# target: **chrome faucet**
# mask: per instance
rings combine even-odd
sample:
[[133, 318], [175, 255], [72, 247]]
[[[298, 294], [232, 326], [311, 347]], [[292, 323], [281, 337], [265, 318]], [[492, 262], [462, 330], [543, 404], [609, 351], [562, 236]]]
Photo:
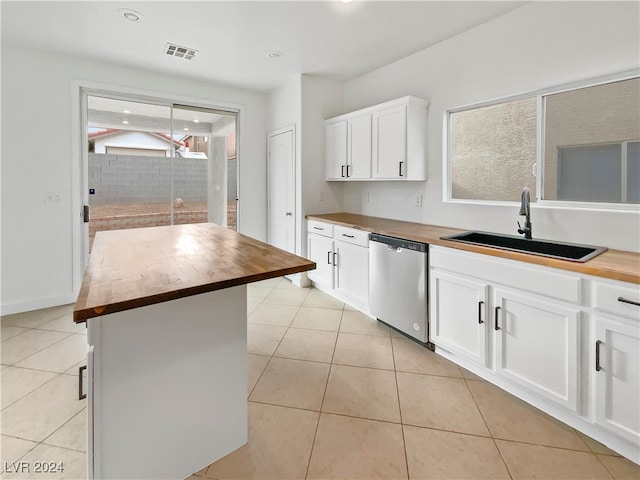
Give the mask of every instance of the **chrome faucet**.
[[522, 215], [526, 217], [525, 221], [524, 228], [522, 228], [518, 220], [518, 234], [525, 234], [525, 239], [532, 239], [532, 226], [530, 218], [530, 194], [529, 190], [526, 186], [522, 191], [521, 198], [521, 205], [519, 215]]

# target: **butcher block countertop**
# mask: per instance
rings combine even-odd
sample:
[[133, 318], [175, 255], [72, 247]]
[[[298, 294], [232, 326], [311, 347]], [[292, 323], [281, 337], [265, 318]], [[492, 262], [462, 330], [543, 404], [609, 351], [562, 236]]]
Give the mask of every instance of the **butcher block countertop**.
[[463, 232], [466, 230], [380, 218], [348, 213], [332, 213], [330, 214], [307, 215], [308, 219], [323, 221], [348, 227], [420, 242], [448, 247], [557, 268], [631, 283], [640, 284], [640, 254], [636, 253], [611, 249], [584, 263], [568, 261], [528, 254], [468, 244], [441, 239], [441, 237]]
[[100, 232], [96, 235], [88, 265], [74, 310], [74, 321], [79, 324], [90, 318], [267, 279], [314, 269], [315, 263], [223, 227], [209, 223], [155, 227]]

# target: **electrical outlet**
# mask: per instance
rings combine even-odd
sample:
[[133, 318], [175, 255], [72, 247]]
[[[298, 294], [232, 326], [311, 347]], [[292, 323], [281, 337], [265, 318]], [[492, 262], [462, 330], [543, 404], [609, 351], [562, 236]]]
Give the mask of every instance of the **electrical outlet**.
[[46, 198], [48, 204], [49, 203], [60, 203], [61, 199], [61, 194], [49, 193]]
[[423, 198], [422, 194], [418, 195], [417, 194], [415, 201], [415, 206], [417, 207], [421, 207], [422, 205], [422, 198]]

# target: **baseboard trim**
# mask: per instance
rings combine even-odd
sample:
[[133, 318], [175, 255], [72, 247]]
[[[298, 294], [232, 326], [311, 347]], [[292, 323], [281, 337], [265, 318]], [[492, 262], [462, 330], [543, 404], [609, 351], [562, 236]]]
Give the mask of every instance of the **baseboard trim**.
[[7, 315], [25, 312], [74, 303], [76, 300], [76, 296], [70, 293], [70, 294], [61, 295], [36, 299], [32, 299], [18, 302], [8, 303], [4, 303], [0, 305], [0, 315]]

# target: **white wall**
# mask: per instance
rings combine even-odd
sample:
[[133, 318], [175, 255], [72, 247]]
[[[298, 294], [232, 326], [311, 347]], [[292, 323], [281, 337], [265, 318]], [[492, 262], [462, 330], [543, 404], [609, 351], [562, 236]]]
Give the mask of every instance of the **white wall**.
[[[301, 87], [302, 108], [301, 129], [301, 170], [302, 218], [308, 214], [314, 214], [335, 212], [342, 210], [343, 194], [343, 184], [339, 182], [323, 182], [317, 180], [325, 178], [325, 153], [324, 120], [342, 113], [343, 109], [343, 84], [310, 75], [303, 75]], [[302, 230], [300, 238], [301, 244], [301, 253], [306, 256], [306, 223], [301, 221]]]
[[325, 168], [324, 120], [343, 112], [343, 84], [310, 75], [295, 75], [285, 84], [270, 93], [268, 99], [268, 130], [272, 131], [289, 126], [294, 125], [296, 146], [295, 173], [296, 182], [295, 253], [306, 256], [306, 226], [305, 215], [311, 213], [328, 213], [342, 210], [342, 185], [332, 182], [324, 182]]
[[[155, 93], [166, 98], [196, 98], [208, 103], [242, 106], [244, 115], [240, 117], [240, 231], [259, 239], [266, 239], [266, 153], [265, 144], [266, 122], [266, 95], [239, 89], [92, 61], [16, 48], [2, 43], [2, 276], [1, 298], [3, 314], [75, 301], [77, 285], [73, 284], [73, 248], [72, 221], [80, 221], [72, 210], [72, 196], [80, 194], [79, 180], [72, 178], [73, 162], [79, 162], [79, 152], [72, 151], [72, 137], [80, 127], [71, 121], [79, 115], [72, 110], [73, 81], [84, 81]], [[47, 193], [59, 193], [60, 203], [46, 203]]]
[[287, 127], [293, 126], [294, 131], [295, 155], [294, 163], [296, 184], [295, 189], [295, 233], [294, 252], [300, 255], [301, 251], [300, 237], [303, 226], [302, 214], [301, 169], [301, 143], [300, 138], [301, 116], [301, 75], [294, 75], [284, 84], [277, 89], [269, 93], [267, 101], [268, 108], [267, 115], [267, 128], [269, 133]]
[[[351, 183], [345, 186], [343, 208], [349, 212], [470, 229], [478, 229], [516, 234], [519, 205], [480, 205], [447, 203], [442, 201], [443, 119], [447, 109], [639, 67], [640, 49], [639, 3], [635, 2], [532, 2], [503, 16], [390, 65], [353, 80], [345, 85], [345, 111], [350, 111], [409, 94], [431, 100], [428, 121], [428, 181], [424, 183]], [[640, 251], [640, 215], [636, 212], [595, 211], [533, 206], [532, 215], [534, 237], [608, 246], [612, 248]], [[417, 194], [424, 194], [423, 207], [413, 207]], [[369, 202], [362, 201], [365, 192], [369, 193]]]

